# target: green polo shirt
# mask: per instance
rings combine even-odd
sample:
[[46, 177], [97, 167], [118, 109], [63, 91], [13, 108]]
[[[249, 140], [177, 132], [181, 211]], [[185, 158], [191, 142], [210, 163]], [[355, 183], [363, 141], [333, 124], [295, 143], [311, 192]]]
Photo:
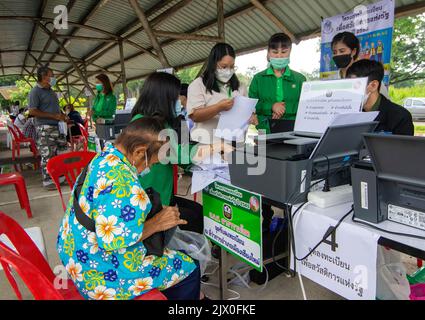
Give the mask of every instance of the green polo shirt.
[[381, 94], [380, 94], [377, 100], [373, 106], [371, 110], [372, 111], [379, 111], [379, 109], [381, 102], [382, 98]]
[[252, 98], [259, 99], [256, 109], [259, 122], [257, 129], [262, 129], [269, 133], [270, 131], [268, 119], [271, 119], [273, 114], [272, 107], [276, 102], [285, 102], [286, 108], [286, 112], [282, 119], [291, 120], [295, 120], [302, 88], [302, 85], [307, 79], [300, 73], [293, 71], [288, 66], [282, 76], [278, 78], [271, 67], [269, 68], [255, 75], [249, 89], [249, 97]]
[[[139, 181], [141, 185], [144, 189], [152, 188], [159, 193], [161, 198], [162, 204], [168, 206], [170, 203], [173, 192], [173, 164], [168, 164], [157, 163], [150, 167], [150, 172], [143, 177], [139, 177]], [[188, 163], [187, 161], [182, 161], [182, 149], [185, 147], [182, 145], [176, 145], [178, 158], [177, 161], [173, 161], [173, 163], [178, 162], [179, 166], [190, 165], [191, 163], [191, 158]], [[133, 117], [132, 121], [134, 121], [143, 117], [144, 116], [139, 114]], [[190, 145], [188, 146], [190, 154], [191, 154], [193, 148], [198, 147], [195, 145]]]
[[110, 93], [106, 95], [103, 93], [98, 93], [95, 98], [94, 102], [93, 103], [93, 114], [92, 118], [95, 123], [98, 118], [111, 119], [115, 115], [117, 106], [116, 96], [112, 93]]

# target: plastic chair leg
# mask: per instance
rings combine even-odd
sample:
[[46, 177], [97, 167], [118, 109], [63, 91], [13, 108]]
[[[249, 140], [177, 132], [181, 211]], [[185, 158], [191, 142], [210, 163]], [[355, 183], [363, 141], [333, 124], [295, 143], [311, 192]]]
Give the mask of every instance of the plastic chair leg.
[[25, 209], [27, 213], [28, 218], [32, 218], [32, 213], [31, 211], [29, 199], [26, 187], [24, 182], [20, 183], [17, 184], [19, 191], [20, 192], [23, 205], [23, 209]]
[[24, 209], [24, 203], [22, 197], [21, 190], [18, 185], [19, 184], [14, 184], [15, 190], [17, 194], [21, 209]]

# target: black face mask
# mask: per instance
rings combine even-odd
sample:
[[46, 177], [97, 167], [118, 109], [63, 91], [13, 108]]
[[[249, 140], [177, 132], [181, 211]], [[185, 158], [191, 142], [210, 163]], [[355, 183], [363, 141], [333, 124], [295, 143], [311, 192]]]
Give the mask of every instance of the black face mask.
[[348, 54], [344, 55], [334, 56], [333, 59], [337, 67], [340, 69], [346, 68], [351, 62], [353, 58], [352, 58], [351, 54]]

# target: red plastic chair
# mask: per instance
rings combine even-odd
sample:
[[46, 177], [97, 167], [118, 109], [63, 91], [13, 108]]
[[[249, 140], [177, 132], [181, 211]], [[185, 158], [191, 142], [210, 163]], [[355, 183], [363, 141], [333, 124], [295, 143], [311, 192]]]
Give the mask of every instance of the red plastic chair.
[[[38, 153], [35, 142], [32, 138], [26, 138], [19, 129], [15, 126], [8, 125], [8, 130], [11, 135], [12, 139], [12, 160], [16, 160], [16, 154], [19, 158], [20, 152], [21, 144], [28, 143], [30, 144], [30, 150], [33, 154], [33, 155], [36, 160], [38, 156]], [[36, 161], [34, 165], [34, 169], [37, 170], [38, 166], [38, 161]], [[16, 166], [15, 164], [15, 169], [17, 169]]]
[[[8, 280], [18, 299], [22, 301], [22, 295], [14, 278], [11, 272], [11, 267], [15, 270], [24, 282], [36, 300], [82, 300], [83, 298], [78, 291], [72, 280], [68, 279], [67, 284], [67, 288], [57, 289], [53, 285], [56, 277], [42, 254], [23, 228], [13, 219], [0, 211], [0, 235], [5, 234], [14, 246], [17, 252], [14, 251], [0, 241], [0, 262]], [[156, 289], [154, 289], [141, 296], [138, 297], [134, 300], [166, 300], [165, 296]]]
[[66, 207], [61, 190], [59, 178], [64, 176], [71, 190], [73, 187], [78, 176], [81, 172], [90, 162], [96, 155], [96, 153], [92, 152], [77, 151], [63, 154], [56, 156], [50, 159], [47, 164], [47, 171], [52, 179], [55, 185], [59, 192], [64, 210], [66, 210]]
[[21, 208], [26, 210], [28, 218], [32, 218], [32, 214], [29, 199], [27, 190], [24, 177], [21, 174], [17, 173], [12, 173], [10, 174], [0, 174], [0, 185], [14, 185], [19, 201]]

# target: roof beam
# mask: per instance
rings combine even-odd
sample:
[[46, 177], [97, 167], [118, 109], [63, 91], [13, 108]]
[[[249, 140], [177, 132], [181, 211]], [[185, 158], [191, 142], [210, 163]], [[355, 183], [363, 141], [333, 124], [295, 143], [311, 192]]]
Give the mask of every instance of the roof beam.
[[[150, 21], [151, 27], [157, 26], [165, 20], [178, 12], [182, 8], [194, 0], [181, 0], [178, 4], [167, 10], [162, 13]], [[108, 46], [105, 49], [105, 45], [97, 47], [91, 52], [83, 58], [87, 63], [89, 65], [107, 52], [115, 48], [118, 45], [116, 44]], [[123, 38], [123, 39], [127, 40], [139, 32], [143, 31], [143, 27], [135, 29], [135, 30], [124, 36], [128, 32], [133, 28], [140, 23], [138, 18], [122, 29], [119, 33]], [[146, 11], [146, 15], [148, 16], [152, 15], [166, 7], [173, 0], [164, 1], [157, 4]], [[155, 59], [159, 59], [158, 56], [154, 56]], [[71, 69], [68, 69], [67, 72], [71, 71]], [[92, 55], [95, 54], [95, 56]]]
[[[224, 15], [224, 20], [227, 21], [234, 19], [249, 12], [250, 12], [256, 8], [253, 4], [249, 3], [249, 4], [245, 5], [230, 12]], [[214, 19], [200, 26], [186, 32], [189, 34], [197, 32], [201, 32], [206, 30], [216, 25], [217, 23], [217, 19]], [[162, 47], [168, 46], [174, 44], [177, 40], [167, 40], [160, 43]], [[143, 53], [139, 52], [136, 52], [125, 59], [126, 62], [140, 56]], [[117, 61], [105, 67], [110, 68], [119, 64], [121, 62]], [[274, 0], [263, 0], [260, 2], [264, 5], [273, 1]]]
[[[35, 22], [39, 22], [54, 23], [54, 19], [52, 18], [44, 17], [38, 18], [40, 17], [24, 16], [0, 16], [0, 21], [3, 20], [17, 20]], [[82, 25], [78, 23], [70, 21], [68, 21], [68, 25], [74, 26], [78, 26], [80, 28], [89, 30], [103, 34], [109, 37], [112, 37], [117, 39], [120, 37], [116, 35], [105, 30], [94, 27], [87, 25]]]
[[[0, 50], [0, 52], [5, 53], [28, 53], [28, 55], [31, 53], [40, 53], [43, 51], [39, 50], [29, 50], [31, 51], [23, 50]], [[48, 54], [53, 54], [56, 52], [51, 51], [46, 51], [45, 54], [50, 55]], [[67, 57], [63, 54], [59, 54], [56, 56], [63, 57]], [[81, 60], [80, 58], [74, 57], [72, 58], [75, 60]]]
[[[98, 1], [93, 5], [89, 11], [79, 22], [80, 24], [85, 25], [89, 20], [97, 11], [100, 8], [109, 0], [101, 0], [103, 1]], [[80, 28], [80, 27], [76, 26], [72, 31], [70, 35], [73, 36], [77, 33]], [[52, 55], [51, 59], [53, 60], [57, 53], [58, 54], [59, 54], [61, 50], [60, 47], [59, 47], [54, 55]], [[66, 39], [65, 41], [61, 43], [66, 47]]]
[[165, 37], [174, 39], [185, 40], [202, 41], [211, 42], [215, 42], [224, 41], [224, 39], [223, 38], [211, 36], [194, 34], [180, 33], [171, 32], [159, 30], [153, 30], [154, 34], [158, 37]]
[[3, 77], [5, 75], [4, 66], [3, 64], [1, 52], [0, 53], [0, 64], [2, 71]]
[[[85, 76], [83, 75], [82, 71], [78, 68], [77, 64], [72, 58], [72, 57], [61, 42], [57, 39], [56, 35], [54, 32], [50, 32], [45, 26], [40, 23], [40, 28], [61, 47], [62, 50], [74, 67], [82, 81], [83, 81], [92, 94], [95, 95], [94, 92]], [[63, 73], [67, 74], [66, 72]]]
[[[33, 46], [34, 41], [38, 30], [38, 24], [36, 23], [35, 22], [31, 33], [30, 41], [28, 44], [25, 57], [23, 61], [23, 65], [25, 65], [28, 57], [28, 52], [30, 52]], [[38, 17], [40, 17], [40, 19], [43, 15], [43, 13], [47, 4], [47, 0], [42, 0], [42, 2], [40, 4], [38, 12]], [[21, 73], [23, 73], [24, 69], [22, 69]]]
[[129, 2], [139, 19], [140, 20], [151, 43], [156, 52], [163, 67], [170, 67], [168, 60], [159, 44], [158, 40], [152, 30], [151, 26], [145, 13], [138, 3], [138, 0], [129, 0]]
[[[55, 27], [54, 29], [49, 37], [49, 38], [45, 45], [34, 66], [32, 70], [32, 74], [34, 72], [36, 67], [38, 63], [43, 57], [45, 53], [51, 45], [52, 39], [57, 33], [58, 31]], [[66, 7], [68, 12], [70, 12], [72, 9], [76, 1], [77, 0], [69, 0], [69, 1]], [[38, 25], [40, 26], [41, 24], [39, 21]]]
[[279, 18], [278, 18], [261, 3], [260, 1], [256, 0], [251, 0], [251, 3], [258, 9], [269, 19], [283, 32], [288, 35], [295, 44], [297, 44], [300, 42], [298, 38], [285, 26]]
[[[174, 0], [164, 0], [159, 2], [147, 10], [146, 13], [149, 16], [155, 14], [156, 12], [161, 10], [170, 3], [174, 1]], [[121, 37], [135, 27], [140, 24], [140, 22], [138, 18], [137, 18], [131, 22], [121, 29], [118, 33]], [[86, 55], [83, 59], [86, 60], [101, 50], [102, 50], [108, 45], [106, 44], [101, 44], [103, 45], [98, 46]], [[109, 46], [107, 50], [109, 50], [115, 47], [117, 45], [111, 45], [113, 46]]]
[[225, 39], [225, 28], [224, 11], [224, 7], [223, 0], [216, 0], [217, 8], [217, 18], [218, 32], [218, 36], [224, 43]]
[[118, 41], [114, 38], [105, 38], [89, 37], [85, 36], [67, 35], [57, 35], [55, 36], [59, 39], [66, 39], [62, 44], [66, 45], [64, 44], [67, 42], [65, 41], [70, 39], [75, 40], [93, 41], [102, 42], [116, 42]]

